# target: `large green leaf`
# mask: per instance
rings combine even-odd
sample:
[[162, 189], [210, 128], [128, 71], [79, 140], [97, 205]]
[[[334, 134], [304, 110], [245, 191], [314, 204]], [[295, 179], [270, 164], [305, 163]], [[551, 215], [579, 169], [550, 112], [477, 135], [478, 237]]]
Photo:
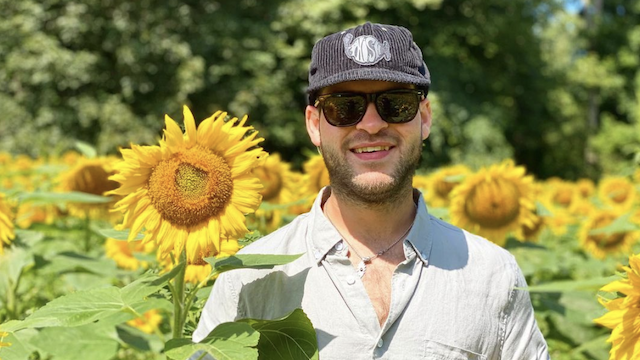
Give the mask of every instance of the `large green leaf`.
[[168, 280], [169, 273], [161, 277], [154, 275], [146, 275], [121, 289], [117, 287], [98, 288], [80, 291], [63, 296], [51, 301], [41, 308], [37, 309], [32, 315], [22, 321], [11, 321], [0, 325], [0, 330], [7, 331], [15, 331], [26, 328], [34, 327], [38, 328], [42, 327], [79, 326], [98, 321], [105, 321], [112, 324], [117, 324], [128, 320], [133, 317], [134, 312], [141, 314], [153, 308], [165, 307], [169, 303], [164, 299], [148, 298], [148, 296], [159, 290]]
[[168, 357], [181, 360], [189, 358], [190, 356], [199, 351], [211, 354], [218, 360], [258, 360], [258, 353], [257, 347], [260, 337], [259, 332], [253, 329], [249, 324], [242, 322], [230, 322], [220, 324], [210, 332], [208, 336], [199, 343], [194, 343], [189, 339], [176, 339], [168, 341], [165, 347], [165, 352]]
[[303, 254], [292, 255], [248, 254], [243, 254], [222, 258], [204, 258], [212, 267], [212, 275], [235, 269], [245, 268], [264, 269], [269, 269], [274, 267], [274, 266], [286, 264], [299, 258]]
[[249, 324], [260, 333], [260, 340], [258, 346], [259, 353], [261, 359], [297, 360], [306, 359], [318, 359], [318, 351], [316, 334], [312, 324], [304, 312], [300, 309], [296, 309], [284, 318], [275, 320], [267, 320], [247, 319], [239, 320]]
[[74, 327], [52, 327], [41, 330], [39, 334], [32, 339], [33, 345], [49, 354], [54, 355], [56, 359], [75, 360], [82, 360], [86, 359], [99, 360], [107, 360], [111, 359], [116, 355], [118, 348], [118, 344], [117, 337], [114, 326], [110, 325], [94, 324], [89, 324], [84, 326]]
[[51, 259], [50, 263], [42, 269], [45, 272], [52, 273], [79, 272], [77, 271], [88, 272], [105, 276], [105, 277], [114, 276], [118, 271], [118, 269], [112, 260], [104, 258], [95, 258], [74, 252], [66, 251], [65, 252], [59, 253]]

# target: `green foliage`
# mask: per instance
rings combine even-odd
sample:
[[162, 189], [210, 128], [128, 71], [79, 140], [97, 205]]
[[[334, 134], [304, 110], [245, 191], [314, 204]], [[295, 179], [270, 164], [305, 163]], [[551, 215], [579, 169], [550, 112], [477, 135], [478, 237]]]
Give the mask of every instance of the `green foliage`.
[[224, 360], [247, 360], [258, 359], [258, 351], [257, 347], [261, 334], [246, 323], [223, 323], [218, 326], [204, 339], [199, 343], [194, 343], [189, 339], [175, 339], [168, 342], [165, 349], [167, 356], [173, 359], [187, 359], [192, 355], [199, 351], [213, 355], [215, 359]]

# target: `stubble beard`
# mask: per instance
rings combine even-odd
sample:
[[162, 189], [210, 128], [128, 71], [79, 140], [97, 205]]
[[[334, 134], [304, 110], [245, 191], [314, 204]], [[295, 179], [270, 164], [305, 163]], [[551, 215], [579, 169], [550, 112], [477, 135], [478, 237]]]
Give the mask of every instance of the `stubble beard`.
[[413, 176], [421, 160], [421, 141], [410, 144], [405, 153], [400, 154], [400, 158], [397, 165], [386, 181], [373, 181], [369, 179], [362, 179], [362, 175], [355, 174], [353, 169], [343, 156], [332, 148], [322, 148], [322, 152], [329, 175], [332, 192], [342, 199], [358, 205], [365, 205], [371, 207], [383, 207], [397, 203], [407, 192], [411, 193]]

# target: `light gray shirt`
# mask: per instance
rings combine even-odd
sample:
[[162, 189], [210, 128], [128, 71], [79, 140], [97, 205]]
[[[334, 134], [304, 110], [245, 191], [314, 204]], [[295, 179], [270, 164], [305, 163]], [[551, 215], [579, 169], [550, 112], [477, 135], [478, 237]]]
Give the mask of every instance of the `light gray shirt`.
[[505, 250], [481, 237], [469, 233], [428, 214], [423, 198], [416, 192], [418, 211], [412, 228], [403, 242], [405, 259], [393, 272], [390, 310], [386, 322], [381, 326], [364, 286], [347, 256], [348, 245], [322, 212], [322, 195], [326, 188], [321, 191], [309, 213], [299, 216], [289, 224], [242, 249], [241, 254], [305, 254], [294, 262], [268, 270], [241, 269], [223, 273], [216, 281], [193, 336], [195, 342], [201, 341], [217, 324], [243, 318], [273, 319], [283, 317], [297, 308], [302, 308], [311, 320], [316, 331], [321, 359], [473, 359], [494, 360], [548, 359], [547, 346], [537, 325], [528, 293], [514, 288], [526, 286], [526, 282], [513, 256]]

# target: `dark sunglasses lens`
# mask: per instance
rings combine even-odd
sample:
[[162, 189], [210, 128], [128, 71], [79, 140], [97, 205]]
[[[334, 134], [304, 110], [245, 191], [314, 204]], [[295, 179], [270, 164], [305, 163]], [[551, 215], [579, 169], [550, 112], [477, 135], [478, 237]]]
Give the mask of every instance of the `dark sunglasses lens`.
[[381, 118], [390, 123], [403, 123], [411, 121], [415, 116], [418, 110], [419, 103], [419, 99], [415, 92], [397, 92], [395, 93], [385, 93], [378, 95], [376, 103], [376, 107]]
[[361, 96], [329, 96], [324, 101], [323, 111], [327, 120], [331, 125], [338, 126], [348, 126], [353, 125], [358, 122], [365, 112], [366, 110], [366, 99]]

